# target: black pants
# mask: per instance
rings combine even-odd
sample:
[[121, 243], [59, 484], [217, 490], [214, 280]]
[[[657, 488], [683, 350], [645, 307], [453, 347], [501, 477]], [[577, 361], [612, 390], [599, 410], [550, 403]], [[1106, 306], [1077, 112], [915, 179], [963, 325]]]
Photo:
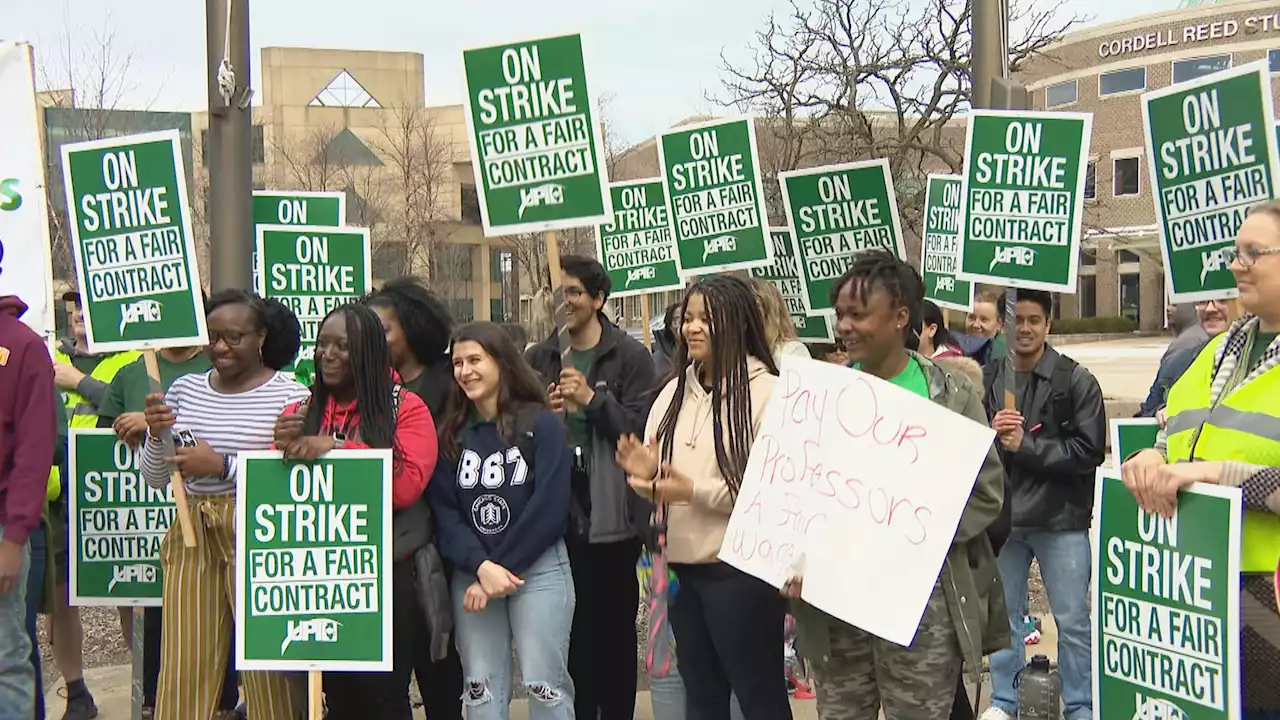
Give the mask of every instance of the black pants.
[[[429, 630], [424, 613], [414, 592], [414, 616], [411, 620], [412, 633], [416, 639], [413, 644], [413, 668], [418, 688], [428, 717], [432, 720], [463, 720], [462, 704], [463, 672], [456, 644], [452, 637], [448, 645], [446, 657], [439, 661], [431, 660]], [[446, 577], [451, 578], [453, 573], [446, 568]]]
[[672, 564], [680, 584], [670, 608], [670, 616], [677, 643], [678, 667], [685, 686], [689, 720], [730, 720], [730, 694], [737, 695], [745, 720], [790, 720], [792, 716], [786, 686], [778, 680], [785, 677], [783, 648], [786, 602], [777, 589], [722, 562], [702, 565]]
[[393, 620], [393, 669], [389, 672], [324, 673], [324, 685], [328, 720], [409, 720], [412, 716], [408, 693], [411, 676], [417, 669], [419, 689], [430, 717], [434, 720], [461, 718], [462, 672], [456, 649], [451, 642], [449, 655], [438, 664], [430, 661], [425, 618], [415, 588], [415, 568], [411, 558], [393, 563], [392, 591], [394, 597]]
[[[163, 624], [163, 612], [161, 607], [149, 607], [144, 610], [143, 630], [144, 634], [143, 661], [143, 704], [148, 707], [153, 707], [155, 703], [160, 666], [161, 648], [161, 636]], [[218, 708], [225, 711], [234, 710], [237, 706], [239, 699], [238, 677], [235, 665], [234, 631], [233, 634]]]
[[568, 663], [575, 690], [575, 714], [578, 720], [630, 720], [634, 717], [637, 686], [636, 619], [639, 600], [639, 588], [636, 567], [641, 549], [640, 540], [635, 539], [621, 542], [593, 544], [576, 543], [567, 545], [576, 596], [576, 606], [573, 620]]
[[415, 597], [413, 561], [409, 559], [395, 562], [393, 566], [392, 590], [393, 596], [393, 627], [398, 632], [393, 639], [393, 669], [389, 672], [325, 672], [323, 681], [328, 720], [411, 720], [412, 716], [408, 695], [409, 683], [413, 668], [413, 636], [406, 633], [402, 642], [399, 629], [412, 627], [415, 614], [419, 614]]

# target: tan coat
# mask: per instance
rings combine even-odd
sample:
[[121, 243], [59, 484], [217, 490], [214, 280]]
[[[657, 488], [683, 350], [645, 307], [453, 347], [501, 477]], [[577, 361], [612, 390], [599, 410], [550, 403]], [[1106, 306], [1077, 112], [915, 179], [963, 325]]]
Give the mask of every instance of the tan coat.
[[[720, 472], [716, 458], [711, 394], [705, 390], [696, 375], [695, 366], [691, 365], [686, 372], [685, 394], [676, 424], [671, 464], [674, 468], [690, 477], [694, 484], [693, 502], [688, 505], [670, 505], [666, 553], [669, 563], [716, 563], [733, 507], [733, 498]], [[762, 361], [749, 357], [748, 367], [751, 402], [751, 432], [753, 441], [759, 430], [765, 409], [778, 378], [770, 373]], [[655, 437], [663, 417], [675, 397], [679, 378], [672, 378], [662, 390], [653, 404], [646, 424], [645, 437]]]

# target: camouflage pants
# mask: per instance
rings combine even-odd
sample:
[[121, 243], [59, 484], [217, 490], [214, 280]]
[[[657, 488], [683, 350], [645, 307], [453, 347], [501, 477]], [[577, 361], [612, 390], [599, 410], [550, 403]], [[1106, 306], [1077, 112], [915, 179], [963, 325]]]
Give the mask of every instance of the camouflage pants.
[[905, 648], [838, 621], [831, 625], [829, 654], [816, 660], [815, 666], [818, 715], [823, 720], [877, 720], [879, 710], [883, 707], [885, 720], [945, 720], [949, 718], [963, 661], [952, 621], [940, 583], [935, 583], [912, 646]]

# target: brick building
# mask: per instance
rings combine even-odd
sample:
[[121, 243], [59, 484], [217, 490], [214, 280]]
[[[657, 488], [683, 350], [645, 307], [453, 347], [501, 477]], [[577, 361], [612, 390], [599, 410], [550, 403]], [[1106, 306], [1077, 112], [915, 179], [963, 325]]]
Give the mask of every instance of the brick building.
[[1124, 315], [1138, 321], [1144, 330], [1162, 327], [1165, 294], [1155, 207], [1151, 195], [1140, 99], [1142, 93], [1250, 62], [1269, 60], [1274, 95], [1280, 108], [1280, 5], [1274, 0], [1234, 0], [1141, 16], [1071, 33], [1022, 68], [1019, 78], [1031, 91], [1035, 109], [1093, 112], [1093, 130], [1085, 217], [1086, 231], [1077, 295], [1061, 297], [1063, 317]]

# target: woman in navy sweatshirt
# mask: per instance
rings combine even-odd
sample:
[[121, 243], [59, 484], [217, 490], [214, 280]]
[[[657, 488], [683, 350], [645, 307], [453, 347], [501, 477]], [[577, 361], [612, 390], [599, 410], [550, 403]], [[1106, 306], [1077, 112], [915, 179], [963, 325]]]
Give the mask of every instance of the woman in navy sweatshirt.
[[566, 667], [575, 594], [564, 540], [569, 516], [571, 460], [563, 424], [546, 406], [545, 389], [503, 328], [493, 323], [477, 322], [459, 328], [451, 347], [456, 386], [441, 424], [439, 461], [427, 492], [437, 520], [437, 536], [442, 553], [454, 564], [453, 592], [457, 641], [465, 676], [464, 700], [469, 720], [507, 720], [510, 696], [513, 642], [519, 658], [523, 682], [531, 698], [530, 715], [537, 720], [574, 720], [573, 690]]

